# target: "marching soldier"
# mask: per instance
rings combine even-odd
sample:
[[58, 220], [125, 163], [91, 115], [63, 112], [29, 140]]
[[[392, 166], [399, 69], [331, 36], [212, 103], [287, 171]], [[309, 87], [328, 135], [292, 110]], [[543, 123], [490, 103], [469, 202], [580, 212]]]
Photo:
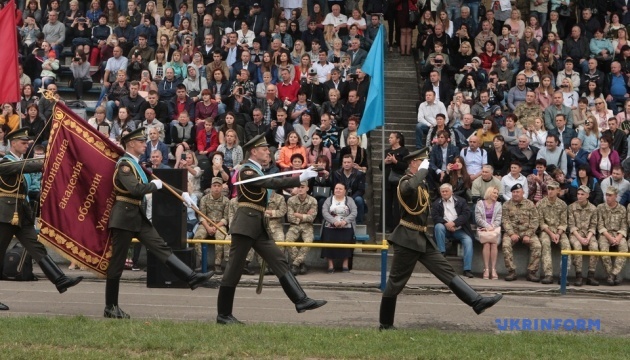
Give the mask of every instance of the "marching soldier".
[[306, 295], [295, 277], [289, 270], [288, 262], [282, 252], [269, 237], [265, 223], [264, 215], [271, 190], [299, 186], [301, 182], [317, 176], [317, 172], [310, 168], [305, 170], [299, 177], [281, 178], [255, 179], [264, 176], [260, 164], [270, 160], [270, 153], [263, 133], [255, 137], [243, 146], [244, 151], [249, 151], [249, 158], [242, 166], [238, 175], [239, 181], [253, 180], [239, 185], [238, 200], [239, 205], [230, 228], [232, 239], [230, 250], [230, 263], [225, 272], [222, 279], [217, 302], [217, 324], [241, 324], [232, 314], [235, 291], [241, 276], [241, 270], [245, 263], [248, 252], [252, 248], [263, 258], [279, 279], [283, 289], [289, 298], [295, 305], [297, 312], [301, 313], [307, 310], [313, 310], [326, 304], [326, 300], [313, 300]]
[[[586, 248], [590, 251], [598, 251], [598, 244], [595, 236], [598, 222], [597, 215], [597, 208], [589, 200], [591, 189], [585, 185], [581, 185], [577, 191], [577, 201], [571, 204], [568, 208], [568, 225], [570, 233], [570, 242], [573, 250], [583, 250]], [[599, 282], [595, 280], [595, 273], [597, 262], [597, 256], [589, 256], [588, 276], [586, 280], [587, 285], [599, 286]], [[583, 281], [582, 274], [582, 255], [573, 255], [573, 259], [576, 271], [576, 277], [575, 286], [582, 286]]]
[[[29, 146], [28, 128], [21, 128], [8, 133], [5, 137], [10, 146], [9, 151], [0, 161], [0, 278], [6, 251], [14, 235], [39, 265], [46, 276], [56, 287], [59, 293], [64, 293], [69, 288], [78, 284], [84, 278], [80, 277], [75, 278], [66, 276], [48, 254], [43, 244], [37, 241], [37, 234], [34, 227], [35, 221], [35, 216], [28, 201], [27, 196], [31, 173], [42, 172], [44, 162], [43, 159], [23, 159]], [[0, 310], [10, 310], [7, 306], [0, 303]]]
[[553, 283], [553, 272], [551, 252], [551, 243], [560, 244], [561, 250], [570, 250], [571, 248], [566, 232], [567, 228], [567, 207], [566, 203], [558, 198], [560, 184], [554, 180], [547, 184], [548, 193], [547, 197], [543, 198], [537, 205], [539, 215], [540, 229], [540, 240], [542, 248], [542, 260], [544, 277], [541, 282], [543, 284], [549, 284]]
[[523, 187], [519, 182], [511, 187], [512, 198], [503, 205], [502, 215], [504, 235], [503, 234], [502, 245], [506, 269], [508, 270], [508, 274], [505, 278], [506, 281], [513, 281], [517, 279], [516, 273], [516, 269], [513, 258], [513, 247], [517, 242], [521, 241], [530, 248], [530, 254], [527, 279], [529, 281], [536, 282], [540, 281], [538, 274], [539, 270], [541, 255], [541, 243], [536, 234], [539, 224], [539, 218], [537, 209], [532, 201], [524, 198], [524, 192]]
[[[228, 207], [228, 219], [230, 224], [231, 224], [238, 208], [238, 199], [239, 198], [235, 197], [229, 200]], [[253, 275], [256, 273], [250, 269], [249, 266], [250, 263], [256, 255], [255, 251], [251, 248], [247, 255], [245, 265], [242, 271], [242, 275]], [[226, 264], [229, 262], [229, 252], [230, 246], [224, 246], [223, 253]], [[228, 234], [226, 239], [231, 241], [232, 239], [231, 234]], [[221, 274], [223, 271], [221, 269]]]
[[502, 295], [498, 294], [493, 297], [483, 297], [471, 288], [461, 277], [457, 276], [451, 265], [439, 251], [434, 241], [426, 236], [426, 227], [430, 200], [426, 180], [429, 168], [428, 153], [428, 147], [413, 152], [406, 156], [403, 160], [409, 164], [407, 174], [401, 178], [398, 188], [398, 197], [401, 203], [401, 219], [389, 240], [394, 246], [394, 256], [388, 281], [382, 296], [379, 318], [379, 330], [396, 329], [393, 325], [396, 306], [397, 296], [403, 289], [413, 272], [416, 262], [420, 262], [441, 281], [448, 286], [458, 298], [471, 307], [478, 315], [501, 300]]
[[[199, 221], [200, 225], [194, 235], [194, 239], [209, 239], [224, 240], [227, 232], [229, 202], [228, 198], [222, 195], [223, 179], [219, 177], [214, 177], [211, 181], [210, 193], [203, 196], [200, 202], [199, 210], [216, 224], [209, 224], [203, 217]], [[227, 252], [229, 245], [225, 245], [215, 244], [215, 274], [222, 274], [221, 264], [223, 259], [223, 254]], [[200, 244], [195, 244], [196, 249]]]
[[[626, 209], [617, 202], [617, 196], [618, 192], [617, 188], [611, 186], [606, 189], [605, 198], [605, 202], [597, 206], [598, 226], [598, 243], [600, 251], [605, 252], [611, 251], [611, 247], [615, 248], [620, 253], [628, 253], [628, 246], [626, 241], [627, 229]], [[626, 257], [616, 257], [614, 263], [614, 269], [613, 267], [610, 256], [602, 256], [602, 261], [608, 275], [607, 281], [607, 285], [612, 286], [618, 285], [622, 282], [618, 276], [624, 266], [626, 261]]]
[[[287, 218], [290, 224], [286, 237], [286, 242], [296, 242], [301, 236], [303, 243], [312, 243], [314, 238], [313, 229], [313, 224], [314, 220], [317, 215], [317, 202], [315, 198], [307, 194], [309, 187], [307, 182], [302, 182], [297, 191], [297, 195], [290, 197], [287, 202], [288, 214]], [[292, 275], [302, 274], [306, 274], [307, 270], [304, 262], [308, 252], [309, 248], [305, 247], [291, 247], [290, 251], [292, 263], [291, 268]]]
[[[139, 128], [123, 136], [121, 141], [127, 153], [117, 162], [113, 178], [116, 200], [112, 208], [109, 226], [112, 231], [112, 256], [107, 270], [106, 291], [106, 304], [103, 317], [122, 319], [131, 318], [118, 305], [119, 285], [131, 239], [135, 237], [143, 244], [178, 277], [186, 281], [192, 290], [196, 288], [210, 278], [214, 273], [196, 273], [172, 253], [171, 249], [159, 235], [146, 216], [144, 204], [144, 196], [162, 188], [162, 181], [157, 179], [150, 182], [138, 162], [139, 157], [145, 152], [147, 139], [144, 128]], [[182, 196], [187, 206], [192, 206], [193, 202], [188, 193], [183, 192]]]

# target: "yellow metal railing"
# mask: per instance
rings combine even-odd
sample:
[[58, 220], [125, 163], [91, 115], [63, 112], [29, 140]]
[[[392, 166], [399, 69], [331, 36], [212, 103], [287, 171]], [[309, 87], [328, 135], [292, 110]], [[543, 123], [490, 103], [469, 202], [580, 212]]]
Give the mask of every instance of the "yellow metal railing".
[[560, 289], [561, 295], [565, 295], [566, 293], [568, 266], [568, 258], [570, 255], [593, 256], [597, 256], [626, 257], [630, 257], [630, 253], [609, 252], [593, 251], [569, 250], [561, 250], [561, 273], [560, 275], [561, 285]]

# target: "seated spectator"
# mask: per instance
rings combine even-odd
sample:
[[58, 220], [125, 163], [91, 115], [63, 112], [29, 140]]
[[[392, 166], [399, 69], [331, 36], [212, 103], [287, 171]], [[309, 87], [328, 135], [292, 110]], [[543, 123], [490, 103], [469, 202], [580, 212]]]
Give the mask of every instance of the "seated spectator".
[[496, 270], [496, 264], [498, 252], [498, 246], [501, 241], [502, 206], [499, 200], [499, 188], [495, 186], [490, 186], [485, 190], [483, 199], [479, 199], [476, 203], [475, 210], [475, 220], [478, 231], [496, 234], [496, 240], [482, 243], [483, 247], [482, 253], [483, 255], [484, 269], [482, 277], [484, 279], [499, 280]]
[[487, 151], [480, 147], [480, 141], [477, 136], [473, 136], [469, 138], [468, 144], [469, 146], [462, 149], [460, 155], [463, 159], [468, 172], [473, 182], [481, 173], [482, 165], [487, 163]]
[[188, 112], [182, 111], [179, 116], [178, 121], [171, 125], [170, 133], [172, 138], [172, 143], [175, 149], [175, 158], [176, 162], [174, 168], [179, 168], [180, 164], [185, 158], [182, 157], [185, 151], [195, 149], [196, 131], [196, 127], [190, 120]]
[[201, 191], [200, 183], [200, 179], [203, 171], [199, 168], [197, 158], [192, 150], [187, 150], [182, 154], [185, 156], [185, 160], [183, 156], [177, 168], [178, 169], [183, 169], [187, 170], [187, 183], [186, 190], [191, 196], [196, 205], [203, 195]]
[[[36, 104], [30, 104], [27, 109], [27, 113], [26, 117], [21, 120], [20, 128], [28, 128], [28, 133], [29, 137], [33, 140], [33, 145], [40, 145], [45, 142], [48, 142], [49, 131], [46, 127], [45, 121], [39, 114], [39, 110]], [[42, 152], [46, 151], [42, 148]], [[1, 118], [4, 116], [0, 116], [0, 120]]]
[[484, 165], [482, 168], [482, 172], [481, 176], [476, 179], [472, 184], [471, 190], [470, 192], [473, 204], [479, 200], [484, 198], [487, 189], [491, 187], [496, 187], [499, 191], [499, 196], [503, 197], [502, 196], [503, 190], [500, 177], [493, 176], [494, 171], [495, 171], [492, 165]]
[[225, 122], [219, 130], [219, 143], [224, 145], [225, 141], [225, 135], [227, 130], [231, 129], [235, 131], [238, 137], [239, 143], [243, 143], [245, 138], [245, 132], [242, 126], [238, 125], [236, 122], [236, 116], [233, 112], [228, 112], [224, 117]]
[[6, 124], [10, 127], [11, 131], [16, 130], [20, 127], [20, 117], [17, 113], [13, 105], [7, 102], [2, 105], [2, 113], [0, 116], [0, 125]]
[[[599, 250], [603, 252], [608, 252], [611, 250], [616, 250], [621, 253], [628, 253], [628, 247], [626, 239], [627, 235], [626, 208], [620, 205], [617, 200], [617, 188], [613, 187], [609, 187], [605, 194], [605, 202], [597, 206], [598, 230], [599, 235], [598, 240]], [[623, 269], [626, 261], [626, 257], [615, 257], [614, 267], [609, 256], [602, 256], [602, 261], [608, 277], [606, 283], [610, 286], [620, 285], [621, 280], [618, 276]], [[614, 247], [617, 249], [610, 249]]]
[[223, 153], [224, 157], [223, 164], [231, 171], [238, 165], [242, 162], [243, 158], [243, 152], [241, 147], [239, 144], [239, 140], [236, 131], [232, 129], [225, 130], [225, 142], [217, 147], [217, 151]]
[[630, 181], [624, 179], [624, 173], [622, 167], [619, 165], [613, 167], [611, 175], [601, 180], [601, 189], [602, 193], [606, 194], [607, 189], [610, 187], [615, 187], [617, 190], [617, 201], [621, 201], [622, 196], [630, 189]]
[[431, 207], [431, 216], [435, 225], [434, 230], [434, 237], [439, 251], [443, 254], [446, 252], [446, 238], [450, 237], [460, 242], [464, 249], [463, 262], [463, 275], [469, 278], [474, 278], [472, 271], [472, 264], [473, 248], [472, 239], [474, 236], [470, 227], [470, 208], [466, 200], [454, 194], [451, 185], [447, 183], [440, 186], [440, 198], [434, 201]]
[[547, 164], [544, 158], [540, 158], [536, 160], [536, 165], [534, 173], [527, 176], [528, 188], [528, 199], [532, 201], [536, 204], [546, 196], [548, 191], [547, 186], [550, 181], [553, 181], [552, 177], [546, 172]]
[[182, 79], [176, 77], [173, 67], [169, 67], [164, 70], [165, 75], [163, 79], [159, 82], [158, 87], [158, 93], [160, 98], [162, 102], [168, 103], [175, 97], [177, 88], [181, 83]]
[[356, 132], [351, 132], [348, 136], [348, 145], [340, 150], [340, 158], [343, 158], [346, 154], [350, 154], [354, 160], [353, 168], [359, 171], [366, 173], [368, 169], [369, 164], [367, 152], [361, 145], [361, 141], [360, 138]]
[[230, 190], [232, 186], [230, 182], [230, 170], [224, 163], [224, 153], [220, 151], [216, 151], [208, 155], [208, 157], [211, 161], [211, 167], [204, 170], [200, 183], [201, 188], [204, 193], [206, 189], [211, 187], [212, 179], [217, 178], [221, 178], [223, 181], [223, 189], [227, 190], [227, 194], [231, 194]]
[[147, 130], [149, 140], [148, 138], [146, 149], [145, 152], [139, 159], [140, 164], [145, 164], [145, 165], [153, 167], [153, 152], [157, 151], [160, 155], [160, 160], [163, 165], [167, 165], [169, 160], [169, 150], [167, 145], [162, 142], [159, 138], [159, 133], [157, 128], [152, 127]]
[[[206, 119], [211, 118], [215, 119], [218, 115], [219, 104], [212, 96], [212, 92], [208, 88], [204, 88], [200, 93], [199, 98], [201, 101], [196, 102], [194, 111], [195, 117], [195, 123], [199, 127]], [[191, 78], [189, 77], [187, 80]]]
[[442, 131], [446, 131], [449, 135], [448, 137], [451, 144], [455, 147], [457, 138], [454, 131], [454, 130], [446, 125], [446, 116], [440, 113], [436, 115], [436, 125], [429, 128], [427, 135], [426, 146], [431, 147], [437, 143], [437, 135]]
[[592, 116], [592, 114], [588, 104], [588, 100], [582, 97], [578, 101], [578, 105], [577, 109], [572, 110], [573, 121], [573, 125], [575, 129], [579, 129], [583, 128], [584, 123], [589, 116]]
[[567, 169], [566, 176], [568, 181], [574, 180], [577, 176], [578, 168], [584, 165], [588, 165], [588, 155], [590, 154], [581, 147], [582, 141], [578, 138], [571, 139], [570, 147], [565, 150], [567, 157]]
[[501, 108], [497, 105], [492, 105], [488, 100], [490, 99], [488, 90], [481, 90], [479, 93], [479, 102], [475, 103], [472, 107], [470, 111], [476, 121], [481, 125], [483, 122], [483, 120], [495, 114], [496, 110]]
[[570, 180], [567, 179], [564, 173], [560, 169], [556, 168], [551, 174], [553, 180], [559, 183], [559, 189], [558, 198], [566, 203], [567, 205], [571, 203], [570, 201], [569, 190]]
[[214, 122], [213, 118], [206, 118], [204, 121], [204, 126], [202, 131], [198, 131], [196, 137], [197, 155], [208, 156], [216, 151], [219, 145], [219, 134], [214, 127]]
[[511, 147], [516, 147], [518, 144], [518, 139], [522, 134], [521, 127], [518, 127], [517, 124], [519, 118], [514, 114], [510, 114], [506, 117], [505, 126], [500, 128], [500, 133], [503, 137], [506, 144]]
[[201, 95], [203, 91], [208, 89], [208, 84], [206, 78], [198, 74], [198, 67], [191, 63], [187, 67], [187, 76], [184, 80], [182, 84], [185, 86], [188, 97], [192, 99], [196, 103], [203, 98]]
[[457, 92], [454, 96], [454, 100], [450, 102], [450, 106], [447, 109], [448, 113], [447, 114], [450, 120], [448, 124], [449, 127], [456, 127], [460, 126], [464, 115], [471, 113], [471, 109], [470, 105], [465, 103], [463, 94], [461, 92]]
[[[281, 171], [285, 171], [290, 170], [291, 166], [292, 158], [294, 154], [300, 154], [304, 160], [306, 157], [306, 148], [302, 145], [302, 141], [299, 135], [294, 131], [292, 131], [287, 134], [286, 139], [284, 146], [280, 148], [278, 157], [277, 164]], [[303, 161], [303, 167], [307, 164]]]
[[570, 80], [574, 90], [580, 89], [581, 81], [580, 74], [576, 71], [574, 71], [574, 64], [573, 59], [569, 58], [565, 60], [564, 66], [564, 70], [558, 71], [556, 78], [556, 84], [563, 84], [563, 80], [566, 78]]
[[514, 115], [516, 115], [518, 121], [519, 119], [523, 127], [527, 127], [536, 118], [540, 118], [543, 114], [539, 104], [537, 103], [536, 92], [530, 89], [528, 89], [526, 96], [525, 102], [518, 105], [514, 111]]
[[592, 109], [592, 115], [597, 119], [599, 131], [603, 133], [603, 132], [608, 129], [608, 120], [612, 117], [614, 117], [613, 111], [607, 108], [607, 103], [602, 100], [595, 100], [595, 109]]
[[340, 94], [339, 90], [335, 89], [328, 89], [328, 100], [323, 103], [320, 110], [320, 118], [324, 113], [329, 114], [333, 125], [337, 126], [337, 127], [341, 126], [341, 122], [343, 117], [343, 105], [340, 100]]
[[[437, 125], [436, 116], [439, 114], [444, 114], [445, 118], [447, 112], [443, 103], [435, 99], [435, 93], [432, 89], [425, 92], [425, 101], [420, 104], [418, 111], [418, 121], [415, 132], [416, 134], [416, 148], [420, 149], [425, 147], [424, 137], [428, 132], [430, 127]], [[445, 119], [445, 123], [449, 120]]]
[[488, 154], [487, 156], [488, 164], [493, 167], [493, 175], [501, 179], [501, 177], [506, 175], [510, 170], [510, 164], [512, 160], [512, 155], [505, 143], [505, 138], [501, 135], [497, 135], [493, 138], [492, 147], [488, 149]]
[[116, 118], [112, 122], [112, 126], [111, 131], [109, 136], [111, 140], [120, 145], [120, 140], [122, 137], [123, 130], [132, 131], [136, 129], [135, 123], [129, 115], [127, 108], [121, 106], [118, 110], [118, 114]]
[[181, 112], [187, 112], [189, 119], [195, 119], [195, 103], [187, 94], [186, 86], [180, 84], [177, 85], [176, 96], [171, 99], [168, 103], [170, 119], [174, 121], [178, 119]]
[[608, 135], [612, 140], [611, 146], [618, 154], [621, 159], [626, 159], [627, 155], [627, 136], [625, 132], [619, 128], [619, 124], [617, 119], [613, 117], [608, 119], [608, 130], [603, 131], [602, 135]]
[[570, 145], [571, 139], [576, 138], [577, 134], [576, 130], [568, 126], [567, 123], [566, 116], [563, 114], [556, 114], [555, 119], [555, 127], [549, 130], [548, 137], [552, 135], [557, 137], [560, 142], [559, 144], [560, 148], [567, 149]]
[[497, 123], [490, 118], [483, 119], [483, 124], [482, 128], [477, 130], [476, 136], [479, 140], [481, 146], [485, 147], [489, 147], [493, 140], [496, 135], [499, 135], [499, 129]]
[[572, 109], [576, 109], [578, 104], [579, 96], [577, 91], [573, 89], [572, 82], [568, 78], [564, 78], [560, 86], [563, 97], [563, 104], [568, 107]]
[[339, 130], [337, 127], [331, 124], [331, 117], [328, 113], [321, 114], [321, 119], [320, 130], [322, 135], [322, 139], [323, 145], [329, 149], [332, 157], [334, 158], [338, 158], [336, 154], [340, 149], [339, 134], [340, 136]]
[[612, 138], [607, 135], [603, 135], [600, 139], [600, 148], [595, 150], [590, 154], [589, 163], [594, 177], [600, 181], [611, 175], [612, 169], [615, 165], [620, 165], [620, 159], [618, 154], [612, 147]]
[[551, 173], [554, 168], [560, 168], [565, 174], [567, 170], [567, 157], [564, 150], [560, 145], [560, 141], [557, 136], [553, 134], [548, 134], [546, 141], [546, 146], [538, 151], [536, 159], [545, 159], [548, 166], [547, 170]]
[[112, 123], [106, 117], [106, 111], [104, 106], [100, 106], [95, 109], [94, 117], [88, 119], [88, 123], [100, 132], [106, 136], [109, 137], [111, 131]]
[[590, 190], [588, 200], [590, 203], [596, 206], [602, 203], [604, 199], [603, 193], [601, 190], [601, 183], [595, 178], [591, 174], [590, 165], [581, 165], [577, 171], [577, 176], [571, 183], [569, 189], [569, 202], [572, 203], [578, 201], [577, 193], [578, 189], [582, 186], [587, 186]]
[[529, 195], [528, 191], [527, 178], [521, 173], [522, 169], [521, 163], [517, 161], [513, 161], [510, 165], [510, 172], [506, 175], [502, 177], [501, 182], [501, 188], [503, 189], [502, 196], [504, 201], [507, 201], [511, 199], [512, 193], [510, 190], [514, 185], [518, 184], [522, 187], [525, 198]]
[[516, 107], [521, 103], [525, 102], [527, 89], [526, 84], [526, 76], [522, 74], [518, 74], [516, 77], [516, 85], [509, 90], [508, 95], [507, 103], [508, 107], [511, 111], [515, 111]]
[[564, 100], [562, 92], [558, 91], [553, 94], [553, 104], [547, 108], [544, 112], [545, 127], [549, 132], [556, 127], [555, 121], [560, 114], [564, 115], [567, 127], [572, 128], [573, 126], [573, 122], [572, 109], [564, 104], [563, 101]]
[[[358, 131], [360, 120], [357, 116], [350, 116], [348, 119], [348, 127], [342, 130], [340, 137], [340, 143], [341, 149], [347, 145], [347, 138], [349, 133], [356, 132]], [[367, 150], [368, 146], [368, 138], [366, 134], [359, 135], [359, 138], [361, 147]]]
[[587, 85], [587, 91], [583, 92], [582, 94], [582, 98], [586, 98], [588, 102], [588, 107], [590, 107], [594, 108], [595, 107], [595, 103], [596, 99], [605, 100], [605, 98], [601, 89], [597, 87], [597, 83], [594, 81], [589, 81]]
[[75, 89], [75, 93], [77, 100], [82, 100], [85, 91], [89, 91], [92, 87], [92, 79], [90, 75], [90, 64], [87, 60], [87, 56], [81, 51], [77, 51], [70, 66], [71, 71], [73, 76], [72, 81], [73, 88]]
[[544, 127], [544, 123], [541, 117], [538, 117], [533, 119], [530, 123], [523, 126], [524, 131], [524, 135], [528, 137], [531, 145], [537, 148], [540, 148], [545, 146], [547, 135], [548, 133]]
[[599, 130], [598, 125], [597, 119], [593, 116], [589, 116], [584, 123], [583, 129], [580, 129], [578, 133], [578, 137], [582, 143], [582, 149], [587, 152], [590, 153], [599, 148], [599, 140], [601, 135]]
[[451, 185], [453, 194], [462, 198], [467, 201], [471, 199], [469, 194], [472, 184], [472, 180], [468, 173], [464, 159], [460, 156], [456, 156], [453, 160], [453, 162], [447, 165], [446, 175], [444, 177], [442, 183], [448, 183]]
[[342, 167], [334, 173], [333, 182], [335, 184], [343, 183], [345, 188], [347, 189], [347, 195], [353, 199], [357, 208], [357, 215], [356, 220], [357, 224], [363, 224], [363, 218], [365, 210], [365, 204], [364, 197], [366, 184], [365, 173], [358, 171], [353, 166], [354, 162], [351, 155], [347, 154], [342, 159]]

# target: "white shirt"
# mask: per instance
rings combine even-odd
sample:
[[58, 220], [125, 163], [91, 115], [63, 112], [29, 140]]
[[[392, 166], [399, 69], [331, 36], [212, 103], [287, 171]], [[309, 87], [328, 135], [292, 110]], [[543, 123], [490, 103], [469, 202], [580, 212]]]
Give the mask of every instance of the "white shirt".
[[522, 185], [524, 192], [524, 198], [528, 198], [528, 188], [527, 181], [526, 177], [521, 174], [519, 174], [518, 178], [513, 178], [510, 172], [500, 180], [501, 182], [503, 190], [503, 197], [506, 201], [511, 199], [512, 197], [511, 189], [514, 185], [518, 183]]
[[478, 147], [476, 151], [474, 151], [469, 147], [461, 150], [460, 155], [465, 161], [467, 170], [470, 175], [472, 175], [480, 173], [483, 165], [488, 163], [487, 160], [487, 151]]
[[316, 69], [319, 82], [323, 84], [324, 83], [326, 82], [331, 71], [335, 68], [333, 64], [328, 62], [322, 65], [320, 62], [316, 62], [318, 63], [314, 63], [312, 67]]
[[426, 125], [429, 127], [436, 125], [436, 115], [440, 113], [446, 115], [445, 123], [448, 123], [449, 120], [446, 108], [442, 102], [435, 100], [432, 105], [425, 101], [426, 102], [421, 103], [418, 109], [418, 123]]
[[444, 213], [444, 219], [448, 222], [454, 222], [457, 218], [458, 216], [456, 211], [453, 197], [452, 196], [447, 200], [443, 199]]
[[348, 19], [346, 15], [340, 13], [339, 16], [335, 17], [332, 12], [327, 14], [323, 22], [322, 21], [322, 25], [330, 25], [337, 26], [343, 24], [347, 24]]

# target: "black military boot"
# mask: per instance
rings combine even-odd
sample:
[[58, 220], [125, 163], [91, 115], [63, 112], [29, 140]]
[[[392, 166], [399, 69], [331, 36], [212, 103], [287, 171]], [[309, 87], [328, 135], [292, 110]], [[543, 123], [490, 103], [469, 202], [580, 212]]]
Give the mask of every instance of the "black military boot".
[[393, 324], [394, 322], [395, 311], [396, 307], [397, 297], [382, 297], [380, 306], [379, 321], [379, 330], [396, 330]]
[[64, 293], [69, 288], [76, 285], [83, 280], [83, 277], [70, 277], [66, 276], [48, 254], [39, 261], [40, 267], [48, 279], [53, 283], [54, 283], [59, 293]]
[[223, 325], [244, 324], [235, 318], [232, 314], [233, 304], [235, 292], [236, 287], [220, 286], [217, 301], [217, 309], [218, 313], [217, 318], [217, 323]]
[[104, 317], [108, 318], [123, 319], [128, 319], [131, 317], [121, 309], [118, 305], [118, 299], [120, 279], [106, 279], [106, 289], [105, 293], [106, 299], [106, 306], [104, 310]]
[[480, 295], [473, 289], [459, 276], [455, 276], [450, 282], [449, 287], [458, 298], [468, 305], [472, 307], [476, 314], [480, 314], [500, 301], [503, 296], [502, 294], [497, 294], [492, 297], [483, 297]]
[[188, 282], [189, 287], [194, 290], [199, 286], [209, 280], [215, 273], [212, 271], [205, 273], [197, 273], [191, 269], [175, 255], [172, 254], [167, 258], [165, 263], [170, 270], [179, 278]]
[[2, 303], [0, 303], [0, 311], [7, 310], [9, 310], [9, 307], [6, 305]]
[[308, 297], [303, 290], [297, 281], [296, 277], [290, 272], [286, 272], [279, 280], [281, 284], [283, 289], [291, 301], [295, 304], [296, 310], [299, 313], [305, 312], [307, 310], [311, 310], [316, 309], [326, 304], [328, 302], [324, 300], [314, 300]]
[[595, 279], [595, 273], [590, 271], [589, 270], [586, 281], [586, 285], [597, 286], [599, 286], [599, 282]]
[[576, 272], [576, 277], [575, 281], [573, 285], [579, 287], [581, 287], [583, 284], [583, 280], [582, 273], [580, 272]]

